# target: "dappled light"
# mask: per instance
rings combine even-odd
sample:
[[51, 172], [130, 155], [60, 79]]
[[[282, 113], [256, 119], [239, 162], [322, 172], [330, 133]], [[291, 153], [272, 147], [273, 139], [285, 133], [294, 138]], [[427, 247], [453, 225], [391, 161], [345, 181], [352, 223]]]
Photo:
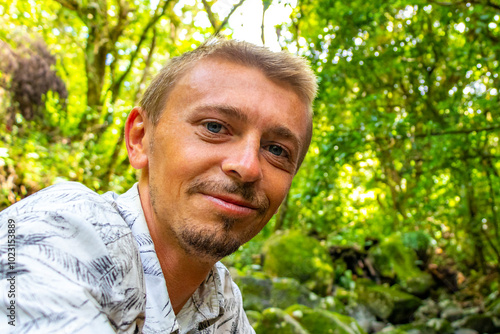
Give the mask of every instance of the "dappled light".
[[[212, 35], [243, 38], [246, 27], [255, 26], [257, 31], [249, 40], [306, 57], [318, 77], [319, 91], [314, 104], [314, 126], [312, 144], [281, 209], [259, 235], [223, 261], [236, 274], [251, 321], [260, 333], [269, 333], [266, 323], [286, 323], [284, 333], [327, 333], [318, 327], [349, 328], [338, 333], [374, 333], [386, 328], [386, 333], [410, 333], [411, 328], [394, 328], [418, 319], [432, 330], [417, 333], [452, 333], [460, 328], [473, 328], [478, 333], [500, 333], [500, 193], [500, 1], [341, 1], [333, 0], [265, 1], [252, 8], [261, 18], [251, 21], [244, 11], [251, 5], [242, 1], [210, 1], [46, 0], [42, 1], [0, 0], [0, 210], [43, 188], [61, 181], [78, 181], [101, 193], [111, 190], [121, 194], [136, 182], [138, 174], [129, 165], [123, 134], [127, 115], [137, 105], [147, 85], [166, 61], [196, 47]], [[462, 312], [459, 317], [445, 315], [452, 307], [481, 315], [478, 327]], [[439, 319], [441, 327], [429, 325], [428, 319]]]

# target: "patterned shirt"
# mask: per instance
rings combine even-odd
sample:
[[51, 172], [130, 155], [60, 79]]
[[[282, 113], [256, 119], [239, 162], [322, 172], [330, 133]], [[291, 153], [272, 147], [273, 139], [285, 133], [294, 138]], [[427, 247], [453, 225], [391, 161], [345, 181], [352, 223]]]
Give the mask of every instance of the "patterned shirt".
[[79, 183], [65, 182], [46, 188], [0, 212], [0, 314], [4, 314], [0, 323], [0, 333], [146, 333], [255, 333], [249, 323], [243, 310], [240, 291], [232, 280], [228, 271], [221, 263], [217, 263], [177, 316], [173, 312], [163, 275], [145, 219], [140, 201], [137, 184], [124, 194], [120, 196], [110, 192], [100, 196]]

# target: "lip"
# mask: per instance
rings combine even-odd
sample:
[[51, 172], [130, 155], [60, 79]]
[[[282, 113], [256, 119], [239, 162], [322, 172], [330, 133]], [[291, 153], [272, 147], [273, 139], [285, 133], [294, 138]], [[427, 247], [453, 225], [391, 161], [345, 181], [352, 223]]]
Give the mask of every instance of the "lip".
[[202, 194], [205, 198], [215, 205], [219, 210], [231, 215], [236, 216], [246, 216], [256, 213], [257, 207], [250, 203], [239, 198], [228, 195], [208, 194]]

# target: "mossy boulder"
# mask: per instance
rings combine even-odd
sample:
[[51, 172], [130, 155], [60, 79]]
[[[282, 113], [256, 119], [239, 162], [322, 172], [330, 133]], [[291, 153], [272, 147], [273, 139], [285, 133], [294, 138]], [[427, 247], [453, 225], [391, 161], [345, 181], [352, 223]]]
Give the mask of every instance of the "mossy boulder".
[[425, 322], [420, 322], [401, 325], [396, 327], [400, 330], [408, 333], [417, 334], [453, 334], [454, 330], [451, 325], [451, 323], [444, 319], [435, 318], [429, 320]]
[[436, 333], [443, 334], [451, 334], [455, 333], [450, 322], [445, 319], [435, 318], [428, 320], [426, 323], [427, 328], [434, 330]]
[[399, 328], [397, 328], [393, 326], [390, 326], [385, 328], [381, 331], [377, 333], [390, 334], [407, 334], [409, 333]]
[[418, 263], [419, 266], [423, 267], [428, 264], [431, 259], [434, 252], [434, 244], [435, 242], [431, 236], [427, 232], [423, 231], [412, 231], [403, 234], [401, 239], [404, 245], [408, 248], [413, 250], [417, 256], [419, 262]]
[[319, 309], [312, 309], [302, 305], [294, 305], [285, 310], [286, 312], [296, 320], [311, 333], [318, 334], [364, 334], [366, 333], [358, 324], [355, 319], [348, 316], [337, 313]]
[[327, 251], [318, 240], [307, 236], [298, 231], [287, 231], [287, 232], [275, 235], [266, 241], [263, 247], [263, 252], [265, 256], [263, 271], [273, 277], [289, 277], [297, 280], [316, 293], [322, 295], [326, 295], [331, 289], [333, 281], [333, 270], [332, 261]]
[[476, 314], [465, 317], [465, 318], [457, 321], [453, 323], [453, 326], [463, 328], [472, 329], [480, 333], [500, 333], [500, 325], [498, 324], [498, 320], [491, 316], [486, 314]]
[[452, 322], [456, 321], [465, 317], [465, 315], [464, 311], [460, 305], [456, 302], [451, 300], [446, 299], [439, 302], [439, 306], [441, 309], [441, 313], [440, 317], [449, 321]]
[[326, 297], [321, 299], [319, 307], [328, 311], [333, 312], [344, 314], [346, 313], [346, 309], [345, 305], [339, 298], [332, 296], [328, 296]]
[[434, 280], [430, 274], [426, 272], [422, 272], [418, 267], [418, 260], [414, 250], [405, 246], [398, 236], [394, 236], [385, 240], [378, 245], [369, 249], [369, 257], [375, 268], [382, 276], [395, 280], [406, 292], [419, 296], [423, 296], [431, 289], [434, 284]]
[[295, 304], [302, 304], [313, 308], [319, 306], [323, 300], [319, 296], [299, 283], [297, 280], [290, 278], [284, 278], [266, 279], [248, 276], [234, 278], [235, 282], [239, 287], [243, 297], [243, 305], [245, 310], [252, 310], [260, 312], [270, 307], [285, 308]]
[[335, 292], [334, 294], [336, 298], [346, 305], [356, 301], [357, 299], [357, 295], [355, 291], [353, 290], [348, 290], [338, 286], [335, 287]]
[[396, 324], [407, 323], [411, 320], [414, 313], [421, 305], [422, 301], [418, 298], [410, 294], [400, 291], [396, 289], [383, 286], [368, 286], [358, 285], [358, 302], [363, 305], [364, 305], [375, 315], [379, 318]]
[[243, 300], [243, 306], [245, 310], [252, 310], [260, 312], [267, 308], [271, 307], [270, 297], [273, 284], [270, 279], [265, 279], [257, 278], [249, 276], [245, 276], [241, 277], [235, 277], [234, 280], [238, 286], [242, 294]]
[[256, 311], [250, 310], [245, 311], [245, 312], [249, 321], [250, 325], [254, 326], [259, 322], [261, 321], [262, 317], [261, 313]]
[[311, 334], [301, 326], [299, 322], [298, 322], [289, 315], [282, 310], [278, 308], [268, 308], [262, 312], [261, 317], [259, 321], [253, 325], [253, 327], [257, 333], [262, 334]]
[[424, 299], [423, 303], [415, 313], [414, 316], [415, 321], [419, 321], [422, 322], [427, 320], [428, 319], [438, 318], [440, 314], [440, 309], [437, 303], [435, 302], [431, 299]]
[[300, 284], [297, 280], [290, 278], [277, 278], [272, 280], [272, 287], [270, 295], [270, 303], [272, 306], [284, 309], [294, 304], [300, 304], [314, 308], [318, 306], [321, 300], [319, 296]]
[[426, 295], [435, 284], [434, 280], [431, 274], [426, 272], [416, 271], [410, 275], [398, 275], [398, 281], [402, 289], [411, 294], [418, 296], [422, 296]]
[[397, 326], [398, 330], [402, 331], [406, 333], [415, 334], [441, 334], [434, 330], [430, 328], [429, 328], [424, 324], [419, 323], [419, 324], [415, 323], [411, 323], [409, 324], [408, 324]]

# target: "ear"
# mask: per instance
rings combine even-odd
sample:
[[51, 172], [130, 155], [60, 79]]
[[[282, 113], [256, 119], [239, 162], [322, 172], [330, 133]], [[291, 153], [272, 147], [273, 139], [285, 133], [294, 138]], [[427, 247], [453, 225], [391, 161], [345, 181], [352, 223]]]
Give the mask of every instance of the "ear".
[[145, 114], [144, 110], [139, 107], [135, 107], [130, 113], [126, 121], [125, 128], [125, 139], [130, 163], [134, 169], [142, 169], [148, 166], [148, 152], [149, 144], [148, 137], [146, 134], [146, 128], [149, 124]]

